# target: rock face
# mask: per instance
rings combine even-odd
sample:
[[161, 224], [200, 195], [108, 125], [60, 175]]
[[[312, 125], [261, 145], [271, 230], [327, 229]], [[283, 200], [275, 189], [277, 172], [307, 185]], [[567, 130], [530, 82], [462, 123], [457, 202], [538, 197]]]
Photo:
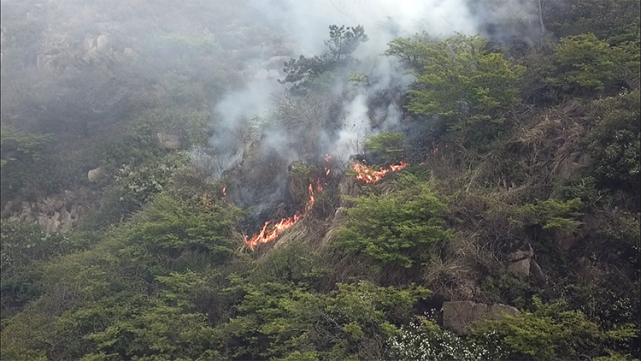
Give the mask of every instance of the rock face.
[[509, 264], [508, 268], [508, 272], [509, 271], [515, 274], [523, 276], [529, 276], [529, 272], [531, 265], [531, 258], [525, 258], [518, 261]]
[[106, 175], [104, 168], [100, 167], [93, 169], [88, 172], [88, 180], [91, 182], [96, 182], [101, 179]]
[[166, 149], [173, 150], [180, 149], [181, 147], [181, 142], [179, 136], [170, 134], [161, 133], [157, 133], [157, 137], [159, 144], [160, 147]]
[[87, 208], [82, 205], [88, 203], [89, 195], [75, 194], [68, 191], [63, 194], [54, 195], [39, 199], [35, 202], [23, 202], [20, 204], [15, 204], [8, 202], [2, 212], [2, 217], [23, 222], [36, 224], [42, 227], [48, 232], [68, 232], [75, 228], [80, 217], [84, 214]]
[[469, 335], [470, 329], [474, 322], [484, 319], [489, 319], [498, 320], [502, 319], [505, 315], [516, 316], [520, 312], [514, 307], [501, 304], [495, 304], [490, 306], [480, 303], [475, 303], [471, 301], [458, 301], [454, 302], [445, 302], [442, 307], [443, 319], [443, 324], [444, 328], [448, 329], [460, 335]]
[[527, 277], [529, 275], [532, 258], [534, 256], [534, 252], [530, 244], [528, 244], [528, 250], [521, 250], [508, 254], [506, 258], [509, 263], [508, 266], [508, 271], [509, 271], [515, 274]]
[[539, 283], [545, 283], [547, 278], [545, 276], [541, 268], [534, 259], [534, 251], [529, 243], [527, 250], [521, 250], [508, 254], [506, 258], [508, 262], [507, 270], [512, 273], [518, 276], [526, 277], [533, 275]]
[[570, 178], [584, 171], [588, 171], [592, 169], [594, 164], [594, 161], [588, 154], [580, 152], [574, 152], [563, 162], [561, 164], [557, 170], [557, 174], [556, 175], [559, 180], [565, 180]]

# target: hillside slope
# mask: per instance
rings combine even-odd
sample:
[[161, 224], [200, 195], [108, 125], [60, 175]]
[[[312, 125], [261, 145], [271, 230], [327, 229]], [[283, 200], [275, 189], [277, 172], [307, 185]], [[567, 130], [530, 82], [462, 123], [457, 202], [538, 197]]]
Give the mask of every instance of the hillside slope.
[[[450, 10], [430, 1], [415, 10], [441, 10], [452, 29], [420, 11], [428, 25], [400, 11], [386, 21], [375, 18], [376, 10], [340, 4], [226, 1], [96, 2], [2, 1], [2, 100], [1, 359], [11, 360], [633, 360], [641, 358], [641, 123], [639, 2], [626, 0], [462, 1]], [[336, 10], [342, 20], [349, 13], [363, 24], [323, 24], [323, 34], [313, 33], [315, 21]], [[306, 23], [297, 18], [310, 9], [319, 12]], [[469, 16], [463, 27], [452, 16]]]

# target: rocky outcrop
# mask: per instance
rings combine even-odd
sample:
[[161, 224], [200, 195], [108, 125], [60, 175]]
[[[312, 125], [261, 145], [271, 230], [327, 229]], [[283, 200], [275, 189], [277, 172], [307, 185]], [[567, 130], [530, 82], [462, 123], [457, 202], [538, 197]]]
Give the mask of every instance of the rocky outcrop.
[[540, 283], [545, 283], [547, 279], [542, 270], [534, 258], [534, 251], [529, 243], [526, 250], [518, 250], [507, 255], [506, 259], [508, 262], [507, 270], [515, 275], [523, 277], [528, 277], [531, 275]]
[[74, 229], [77, 225], [80, 218], [87, 211], [88, 195], [75, 194], [68, 190], [64, 194], [54, 195], [39, 199], [34, 202], [23, 202], [15, 205], [12, 201], [7, 203], [2, 212], [2, 217], [6, 219], [28, 223], [37, 224], [49, 232], [68, 232]]
[[442, 307], [443, 321], [443, 327], [452, 331], [460, 335], [466, 335], [470, 333], [470, 329], [475, 322], [485, 319], [499, 320], [505, 317], [505, 315], [516, 316], [520, 312], [514, 307], [501, 304], [494, 304], [490, 306], [480, 303], [475, 303], [471, 301], [458, 301], [454, 302], [445, 302]]
[[532, 245], [528, 245], [528, 250], [521, 250], [508, 254], [506, 258], [509, 263], [507, 269], [511, 272], [517, 275], [528, 277], [529, 276], [530, 268], [534, 254], [534, 252], [531, 246]]
[[556, 170], [556, 177], [560, 180], [566, 180], [584, 171], [588, 171], [592, 169], [594, 164], [594, 160], [588, 154], [580, 152], [572, 152], [569, 157], [562, 162]]
[[91, 182], [96, 182], [103, 178], [106, 174], [105, 170], [102, 166], [97, 168], [93, 169], [88, 172], [88, 180]]
[[157, 133], [157, 137], [159, 144], [160, 147], [166, 149], [173, 150], [180, 149], [182, 145], [179, 136], [170, 134], [162, 133]]

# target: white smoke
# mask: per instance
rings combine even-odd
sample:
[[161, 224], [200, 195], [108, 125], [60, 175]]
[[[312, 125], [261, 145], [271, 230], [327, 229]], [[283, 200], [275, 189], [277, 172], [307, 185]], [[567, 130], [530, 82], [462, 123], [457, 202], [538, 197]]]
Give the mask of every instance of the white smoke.
[[[481, 16], [499, 17], [514, 13], [515, 8], [530, 14], [531, 8], [508, 5], [504, 10], [496, 10], [491, 14], [487, 12], [474, 13], [467, 0], [401, 0], [397, 1], [371, 0], [252, 0], [249, 4], [249, 16], [261, 21], [280, 32], [287, 49], [277, 60], [289, 55], [300, 55], [311, 56], [322, 53], [325, 47], [324, 41], [328, 36], [328, 28], [331, 24], [352, 26], [363, 25], [369, 40], [358, 47], [353, 56], [361, 61], [361, 70], [371, 82], [351, 96], [344, 97], [347, 78], [335, 85], [336, 97], [343, 97], [342, 126], [337, 136], [318, 135], [327, 143], [325, 149], [344, 160], [351, 154], [361, 151], [360, 145], [366, 137], [387, 129], [393, 129], [400, 124], [401, 110], [393, 104], [387, 104], [379, 109], [368, 109], [369, 100], [374, 95], [391, 87], [407, 87], [413, 80], [412, 76], [406, 74], [392, 59], [381, 56], [390, 41], [399, 37], [408, 37], [421, 32], [427, 32], [432, 38], [443, 39], [456, 33], [478, 34], [483, 20]], [[283, 92], [285, 88], [274, 79], [274, 69], [259, 68], [270, 62], [270, 59], [251, 59], [247, 64], [246, 73], [260, 73], [264, 76], [250, 78], [245, 90], [227, 94], [215, 109], [225, 127], [232, 128], [244, 126], [244, 122], [275, 106], [273, 99], [275, 95]], [[367, 112], [381, 119], [373, 129]], [[242, 148], [241, 144], [229, 145], [232, 148]]]

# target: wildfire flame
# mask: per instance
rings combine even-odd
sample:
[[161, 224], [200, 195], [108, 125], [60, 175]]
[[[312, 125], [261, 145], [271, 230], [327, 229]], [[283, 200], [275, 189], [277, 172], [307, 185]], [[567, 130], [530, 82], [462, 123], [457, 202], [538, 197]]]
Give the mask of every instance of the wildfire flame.
[[[272, 230], [268, 231], [267, 229], [271, 222], [266, 222], [260, 232], [249, 239], [245, 238], [245, 243], [252, 249], [262, 243], [267, 243], [277, 238], [281, 232], [289, 228], [295, 224], [301, 219], [310, 211], [314, 204], [314, 197], [312, 184], [310, 184], [308, 188], [309, 192], [309, 201], [305, 209], [296, 213], [294, 216], [288, 218], [284, 218], [274, 225]], [[322, 190], [319, 182], [317, 185], [317, 190]]]
[[378, 181], [384, 177], [388, 173], [397, 171], [409, 166], [409, 164], [401, 161], [399, 165], [390, 165], [390, 167], [382, 169], [378, 171], [373, 170], [372, 168], [359, 163], [354, 165], [353, 168], [357, 173], [356, 178], [365, 182], [366, 183], [374, 183]]
[[[326, 163], [330, 163], [329, 162], [332, 157], [331, 155], [327, 154], [326, 155], [324, 158], [324, 160]], [[330, 174], [331, 171], [329, 167], [326, 165], [325, 168], [326, 173], [325, 174], [326, 176]]]

